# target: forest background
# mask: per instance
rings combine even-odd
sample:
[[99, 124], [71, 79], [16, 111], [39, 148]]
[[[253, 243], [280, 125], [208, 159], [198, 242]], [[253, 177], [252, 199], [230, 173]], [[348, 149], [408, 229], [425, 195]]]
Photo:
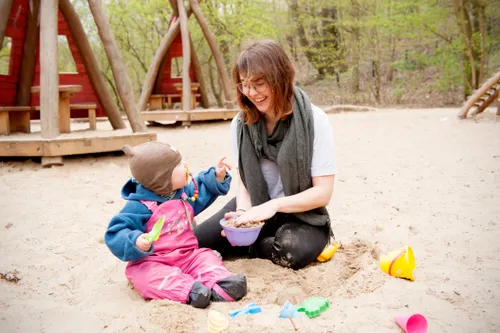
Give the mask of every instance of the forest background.
[[[475, 0], [212, 0], [201, 1], [201, 6], [209, 25], [215, 35], [229, 72], [235, 58], [246, 41], [254, 39], [271, 38], [280, 42], [291, 56], [297, 72], [296, 81], [309, 95], [315, 105], [348, 104], [380, 106], [435, 107], [444, 106], [458, 106], [491, 75], [500, 70], [500, 5], [498, 1]], [[108, 15], [138, 99], [149, 66], [172, 17], [172, 10], [169, 0], [104, 0]], [[212, 104], [222, 106], [223, 95], [214, 60], [198, 23], [192, 16], [189, 22], [190, 34], [203, 70]], [[118, 104], [120, 104], [109, 63], [86, 0], [72, 0], [87, 33], [101, 69]], [[59, 72], [75, 72], [76, 68], [65, 37], [59, 35]], [[6, 37], [0, 55], [0, 74], [8, 69], [10, 40]], [[182, 67], [182, 58], [175, 58], [171, 68], [180, 78]]]

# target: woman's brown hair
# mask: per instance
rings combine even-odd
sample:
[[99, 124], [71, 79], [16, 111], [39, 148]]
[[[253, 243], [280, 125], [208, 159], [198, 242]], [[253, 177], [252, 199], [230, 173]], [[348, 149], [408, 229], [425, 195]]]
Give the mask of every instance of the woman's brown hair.
[[[245, 47], [236, 60], [233, 66], [232, 73], [232, 78], [235, 85], [241, 84], [241, 78], [255, 82], [259, 80], [265, 80], [268, 84], [274, 97], [272, 107], [275, 115], [280, 119], [286, 119], [293, 111], [293, 84], [295, 73], [292, 63], [282, 47], [276, 42], [272, 40], [266, 39], [251, 42]], [[237, 95], [236, 99], [242, 111], [242, 120], [247, 124], [253, 124], [259, 120], [261, 114], [253, 103], [240, 91], [236, 89]]]

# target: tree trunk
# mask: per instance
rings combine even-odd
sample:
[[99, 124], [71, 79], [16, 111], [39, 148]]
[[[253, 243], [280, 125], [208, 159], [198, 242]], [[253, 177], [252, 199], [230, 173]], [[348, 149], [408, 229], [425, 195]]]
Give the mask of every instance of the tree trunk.
[[[389, 37], [388, 36], [389, 42], [389, 46], [391, 51], [390, 54], [390, 58], [389, 67], [386, 75], [386, 79], [388, 83], [392, 83], [393, 78], [394, 74], [394, 65], [393, 65], [396, 59], [396, 39], [393, 35], [393, 33], [391, 30]], [[387, 18], [390, 23], [392, 20], [392, 8], [393, 2], [390, 0], [388, 4], [387, 14]]]
[[119, 48], [109, 24], [109, 20], [100, 0], [89, 0], [89, 6], [97, 26], [99, 35], [101, 39], [110, 64], [117, 90], [131, 126], [133, 132], [147, 132], [147, 128], [137, 107], [131, 81], [126, 70]]
[[183, 65], [182, 76], [182, 89], [183, 103], [182, 107], [185, 112], [189, 112], [191, 108], [191, 82], [189, 73], [190, 67], [190, 39], [188, 27], [188, 19], [184, 5], [183, 0], [177, 0], [177, 5], [179, 13], [180, 26], [182, 42]]
[[352, 55], [352, 66], [353, 70], [352, 83], [353, 94], [359, 93], [360, 89], [360, 73], [359, 68], [361, 47], [360, 46], [361, 42], [360, 23], [359, 17], [360, 7], [357, 0], [352, 1], [352, 5], [353, 27], [352, 29], [353, 41], [355, 46], [354, 51]]
[[10, 14], [13, 2], [13, 0], [2, 0], [0, 3], [0, 51], [3, 47], [3, 40], [5, 36], [6, 30], [8, 25], [8, 21]]
[[190, 37], [191, 60], [191, 66], [193, 69], [194, 74], [199, 84], [200, 98], [201, 103], [200, 103], [202, 107], [207, 108], [209, 107], [208, 95], [201, 66], [198, 58], [196, 52], [195, 47]]
[[202, 31], [208, 43], [215, 60], [218, 70], [219, 76], [221, 80], [224, 93], [225, 97], [225, 104], [228, 109], [233, 107], [233, 102], [235, 99], [233, 96], [227, 72], [222, 55], [217, 44], [215, 37], [212, 33], [204, 16], [200, 8], [197, 0], [190, 0], [192, 10], [196, 18], [200, 25]]
[[33, 79], [36, 62], [36, 54], [39, 36], [38, 29], [39, 27], [38, 20], [40, 8], [40, 0], [33, 0], [32, 5], [29, 9], [28, 17], [28, 21], [23, 49], [23, 53], [21, 63], [18, 88], [16, 94], [16, 105], [21, 106], [29, 106], [31, 99], [31, 87], [33, 83]]
[[291, 16], [296, 28], [295, 30], [299, 40], [299, 44], [303, 49], [306, 57], [311, 65], [314, 61], [314, 55], [312, 51], [311, 53], [311, 48], [308, 41], [302, 19], [299, 14], [299, 7], [298, 0], [292, 0], [290, 4], [290, 10]]
[[479, 8], [479, 20], [481, 40], [480, 53], [480, 66], [478, 78], [479, 84], [483, 81], [485, 73], [486, 63], [487, 59], [486, 44], [487, 33], [486, 28], [487, 21], [486, 14], [486, 6], [479, 1], [477, 1], [477, 5]]
[[464, 3], [464, 0], [454, 0], [454, 5], [456, 17], [458, 21], [459, 26], [462, 33], [463, 39], [466, 46], [468, 59], [470, 64], [471, 78], [471, 86], [473, 90], [478, 88], [477, 72], [476, 65], [476, 61], [472, 38], [472, 30], [470, 18]]
[[59, 7], [67, 23], [73, 39], [80, 53], [90, 81], [99, 100], [111, 124], [114, 129], [121, 129], [126, 128], [124, 121], [122, 120], [120, 112], [109, 91], [107, 90], [106, 83], [101, 72], [96, 58], [89, 43], [88, 39], [77, 14], [69, 0], [59, 0]]
[[59, 86], [58, 63], [58, 0], [44, 0], [41, 7], [41, 15], [40, 40], [44, 41], [40, 46], [40, 110], [41, 132], [42, 138], [49, 139], [57, 137], [60, 133], [59, 126]]
[[376, 102], [379, 103], [381, 102], [381, 79], [380, 66], [381, 62], [380, 57], [380, 43], [378, 34], [377, 27], [373, 27], [374, 31], [375, 53], [375, 61], [374, 59], [372, 63], [373, 64], [374, 82], [375, 80], [374, 94]]

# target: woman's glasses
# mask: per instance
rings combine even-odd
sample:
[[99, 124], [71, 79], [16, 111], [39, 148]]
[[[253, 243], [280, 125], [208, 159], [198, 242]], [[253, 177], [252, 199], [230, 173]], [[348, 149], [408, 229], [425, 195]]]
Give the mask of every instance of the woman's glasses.
[[260, 94], [261, 93], [265, 93], [267, 89], [267, 85], [266, 82], [258, 82], [254, 84], [244, 83], [239, 83], [238, 82], [237, 87], [240, 92], [245, 95], [248, 95], [252, 88], [256, 93]]

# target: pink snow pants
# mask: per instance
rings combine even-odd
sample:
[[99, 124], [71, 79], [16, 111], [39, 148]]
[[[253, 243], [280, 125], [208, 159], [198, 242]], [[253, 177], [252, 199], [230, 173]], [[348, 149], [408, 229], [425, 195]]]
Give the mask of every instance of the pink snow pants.
[[154, 250], [152, 254], [140, 260], [128, 263], [125, 273], [128, 279], [141, 296], [147, 299], [168, 299], [183, 303], [188, 301], [190, 292], [195, 281], [199, 281], [209, 289], [214, 289], [217, 293], [228, 301], [233, 300], [215, 283], [232, 275], [226, 268], [220, 258], [210, 249], [198, 247], [198, 242], [193, 232], [191, 222], [194, 216], [193, 208], [183, 200], [169, 200], [158, 206], [156, 202], [150, 201], [140, 201], [154, 213], [147, 223], [145, 232], [149, 232], [160, 217], [165, 216], [165, 221], [159, 238], [154, 244]]

